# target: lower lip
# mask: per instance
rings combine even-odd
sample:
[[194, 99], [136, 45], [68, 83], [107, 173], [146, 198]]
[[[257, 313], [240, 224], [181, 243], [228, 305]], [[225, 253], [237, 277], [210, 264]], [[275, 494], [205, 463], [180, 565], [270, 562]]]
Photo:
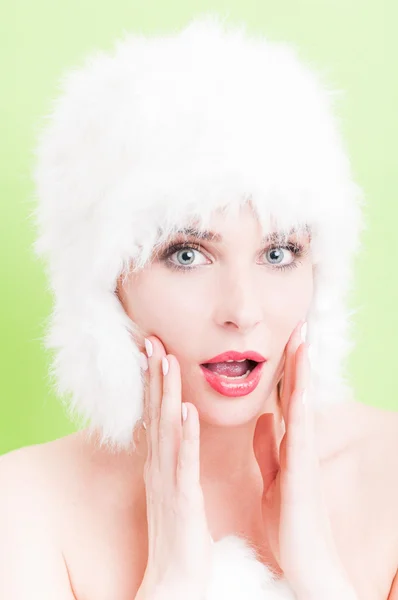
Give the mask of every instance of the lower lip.
[[206, 380], [213, 389], [224, 396], [233, 397], [239, 397], [247, 395], [254, 391], [259, 383], [264, 362], [261, 362], [253, 369], [245, 379], [239, 380], [230, 380], [215, 373], [207, 369], [201, 365], [202, 372]]

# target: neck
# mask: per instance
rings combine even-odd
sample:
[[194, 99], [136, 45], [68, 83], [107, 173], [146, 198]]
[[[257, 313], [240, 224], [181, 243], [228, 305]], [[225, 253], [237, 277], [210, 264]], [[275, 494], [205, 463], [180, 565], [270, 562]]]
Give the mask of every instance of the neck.
[[[217, 540], [231, 533], [252, 540], [264, 562], [277, 568], [277, 564], [274, 560], [264, 540], [261, 510], [261, 499], [263, 492], [263, 482], [260, 470], [254, 454], [253, 443], [254, 433], [258, 417], [264, 413], [269, 414], [270, 426], [267, 430], [267, 435], [272, 436], [278, 449], [285, 431], [278, 399], [276, 387], [274, 391], [266, 400], [263, 411], [251, 421], [238, 427], [217, 427], [206, 423], [200, 422], [200, 480], [205, 501], [207, 518], [213, 539]], [[146, 435], [142, 427], [137, 431], [135, 459], [140, 461], [142, 467], [138, 469], [142, 474], [147, 454]], [[145, 506], [145, 493], [135, 478], [134, 488], [140, 490], [142, 505]]]
[[[238, 487], [252, 483], [258, 484], [260, 473], [253, 449], [253, 438], [258, 417], [263, 413], [267, 413], [273, 421], [270, 425], [267, 435], [274, 436], [278, 449], [285, 430], [278, 399], [276, 386], [265, 402], [263, 411], [249, 422], [235, 427], [220, 427], [201, 421], [200, 426], [200, 473], [201, 483], [204, 489], [211, 487], [224, 488]], [[136, 452], [144, 461], [147, 455], [147, 447], [145, 431], [141, 425], [136, 435], [137, 445]]]
[[258, 417], [263, 413], [269, 414], [270, 420], [270, 427], [267, 435], [274, 435], [278, 448], [284, 432], [280, 408], [278, 404], [276, 389], [267, 399], [262, 412], [249, 422], [236, 427], [219, 427], [206, 423], [201, 423], [201, 430], [200, 434], [201, 440], [200, 452], [201, 468], [201, 480], [203, 484], [234, 485], [240, 486], [251, 481], [256, 481], [260, 475], [259, 468], [254, 454], [253, 445], [254, 434]]

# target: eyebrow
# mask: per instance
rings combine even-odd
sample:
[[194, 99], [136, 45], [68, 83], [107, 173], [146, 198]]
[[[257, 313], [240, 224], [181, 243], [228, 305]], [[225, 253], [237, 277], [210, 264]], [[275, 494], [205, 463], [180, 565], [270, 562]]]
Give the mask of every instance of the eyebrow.
[[[220, 234], [211, 231], [205, 230], [199, 230], [195, 228], [191, 227], [187, 227], [177, 230], [174, 235], [184, 235], [188, 237], [193, 237], [201, 239], [218, 243], [222, 242], [224, 240]], [[275, 241], [276, 242], [280, 240], [283, 236], [282, 232], [272, 232], [263, 237], [262, 243], [266, 243]], [[287, 235], [289, 236], [297, 232], [297, 228], [293, 227], [289, 231]]]

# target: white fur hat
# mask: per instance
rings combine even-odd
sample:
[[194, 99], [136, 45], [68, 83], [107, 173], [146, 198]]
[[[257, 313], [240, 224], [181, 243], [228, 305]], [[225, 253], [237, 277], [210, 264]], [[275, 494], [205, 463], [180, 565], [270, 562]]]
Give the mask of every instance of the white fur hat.
[[339, 94], [329, 89], [316, 69], [304, 65], [290, 45], [247, 34], [244, 26], [226, 25], [219, 17], [208, 14], [195, 19], [177, 33], [152, 37], [127, 33], [111, 53], [98, 52], [90, 56], [81, 67], [68, 71], [61, 80], [62, 91], [38, 136], [34, 174], [37, 202], [33, 212], [38, 236], [33, 248], [37, 256], [45, 258], [55, 303], [45, 337], [45, 347], [55, 351], [50, 371], [57, 395], [64, 398], [71, 418], [79, 417], [108, 447], [118, 450], [133, 444], [133, 430], [143, 411], [143, 377], [139, 364], [139, 350], [133, 338], [138, 329], [126, 314], [115, 292], [118, 277], [129, 270], [132, 260], [137, 269], [145, 265], [156, 243], [164, 240], [176, 228], [196, 218], [204, 226], [215, 208], [234, 210], [250, 198], [265, 232], [273, 221], [282, 232], [311, 226], [314, 273], [314, 295], [308, 318], [308, 339], [314, 351], [312, 399], [315, 407], [352, 399], [352, 391], [344, 373], [344, 360], [354, 345], [349, 336], [350, 314], [346, 305], [353, 278], [353, 259], [360, 247], [360, 233], [364, 226], [362, 212], [363, 192], [353, 179], [331, 100]]

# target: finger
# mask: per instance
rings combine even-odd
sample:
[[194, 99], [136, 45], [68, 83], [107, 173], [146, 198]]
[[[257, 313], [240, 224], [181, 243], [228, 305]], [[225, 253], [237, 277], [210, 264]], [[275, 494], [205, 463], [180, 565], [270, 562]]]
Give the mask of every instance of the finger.
[[179, 449], [181, 441], [182, 432], [181, 399], [181, 375], [178, 361], [175, 356], [169, 354], [164, 358], [167, 360], [166, 367], [167, 373], [163, 375], [163, 392], [160, 411], [159, 432], [159, 466], [163, 477], [175, 486], [176, 482], [176, 469]]
[[[295, 367], [295, 354], [301, 339], [301, 329], [305, 321], [301, 319], [293, 330], [291, 334], [285, 350], [285, 362], [283, 384], [282, 392], [285, 400], [289, 398], [292, 391], [293, 391], [292, 378]], [[285, 404], [284, 408], [287, 412], [287, 407]]]
[[299, 371], [297, 375], [297, 384], [300, 389], [304, 388], [306, 392], [304, 415], [305, 440], [309, 455], [309, 459], [314, 461], [315, 466], [319, 460], [316, 449], [315, 434], [315, 414], [311, 402], [312, 402], [311, 393], [312, 388], [311, 375], [311, 365], [309, 357], [309, 343], [303, 343], [302, 358], [299, 365]]
[[[317, 458], [308, 442], [308, 430], [305, 425], [307, 407], [302, 402], [302, 390], [298, 388], [293, 392], [290, 405], [288, 427], [282, 444], [281, 457], [281, 505], [288, 510], [287, 519], [293, 527], [296, 523], [301, 529], [302, 540], [308, 551], [318, 558], [330, 556], [329, 551], [333, 546], [333, 537], [325, 499], [323, 495], [319, 465]], [[298, 361], [305, 359], [304, 349], [302, 346], [298, 355]], [[326, 565], [329, 560], [325, 559]]]
[[307, 470], [308, 464], [305, 445], [305, 434], [303, 420], [304, 416], [303, 414], [301, 397], [302, 395], [302, 390], [295, 390], [292, 395], [289, 410], [289, 419], [284, 441], [283, 450], [283, 458], [281, 453], [281, 463], [283, 467], [284, 502], [291, 505], [300, 503], [304, 496], [309, 494], [308, 485], [308, 479]]
[[289, 401], [288, 416], [286, 427], [285, 464], [285, 472], [290, 482], [294, 487], [294, 492], [297, 500], [297, 494], [302, 492], [308, 496], [308, 480], [306, 481], [309, 471], [314, 466], [311, 462], [311, 453], [312, 447], [309, 443], [312, 433], [308, 428], [306, 413], [306, 406], [303, 402], [303, 394], [304, 390], [308, 391], [308, 372], [309, 368], [307, 354], [306, 343], [301, 343], [296, 354], [296, 376], [295, 387]]
[[255, 429], [253, 441], [253, 445], [254, 453], [262, 475], [265, 494], [270, 484], [274, 479], [279, 469], [279, 464], [278, 449], [275, 434], [274, 419], [274, 415], [269, 413], [264, 413], [258, 418]]
[[293, 391], [297, 389], [303, 390], [308, 387], [309, 381], [309, 371], [308, 350], [308, 346], [305, 342], [301, 342], [298, 347], [295, 356], [295, 370], [293, 376]]
[[305, 441], [306, 447], [312, 451], [314, 450], [314, 416], [310, 404], [310, 399], [309, 395], [311, 383], [310, 378], [310, 371], [311, 373], [308, 351], [308, 344], [304, 342], [299, 345], [296, 354], [295, 367], [295, 377], [294, 390], [306, 390], [306, 404], [304, 408], [303, 419], [303, 428], [305, 436]]
[[281, 393], [281, 407], [282, 413], [285, 423], [287, 423], [288, 417], [288, 407], [291, 395], [293, 391], [294, 387], [295, 371], [296, 367], [295, 360], [296, 351], [301, 342], [301, 330], [304, 320], [300, 320], [291, 334], [285, 350], [285, 361], [283, 383]]
[[[149, 398], [149, 366], [147, 356], [143, 351], [140, 358], [141, 368], [141, 379], [143, 383], [143, 403], [142, 424], [145, 431], [145, 435], [147, 435], [146, 431], [149, 420], [148, 406]], [[147, 443], [147, 457], [148, 463], [151, 459], [151, 447], [149, 443]]]
[[163, 345], [156, 337], [151, 336], [147, 338], [146, 347], [148, 358], [149, 386], [148, 409], [147, 440], [151, 447], [151, 461], [153, 465], [158, 467], [158, 459], [159, 455], [158, 448], [158, 433], [163, 381], [163, 376], [161, 368], [161, 358], [166, 355]]
[[318, 555], [324, 549], [333, 547], [330, 522], [322, 486], [320, 466], [315, 443], [313, 411], [309, 403], [303, 404], [302, 395], [304, 390], [308, 392], [309, 388], [309, 373], [308, 346], [303, 343], [298, 349], [296, 358], [298, 371], [297, 386], [291, 397], [286, 435], [281, 462], [282, 467], [281, 492], [284, 506], [294, 508], [294, 519], [302, 524], [306, 530], [305, 534], [308, 544], [312, 544]]
[[188, 498], [192, 500], [203, 500], [201, 493], [200, 478], [200, 431], [199, 416], [196, 407], [191, 403], [184, 403], [187, 410], [187, 416], [182, 426], [182, 437], [178, 456], [177, 471], [177, 488], [184, 498]]
[[332, 538], [330, 523], [322, 488], [320, 466], [315, 443], [313, 411], [307, 395], [307, 403], [303, 403], [303, 391], [310, 392], [310, 367], [307, 343], [302, 343], [296, 351], [296, 383], [289, 402], [286, 432], [281, 444], [280, 458], [281, 464], [281, 493], [283, 500], [283, 505], [294, 510], [294, 519], [302, 524], [306, 531], [305, 537], [319, 553], [324, 547], [333, 547], [328, 544]]
[[141, 380], [143, 384], [143, 405], [142, 420], [145, 421], [148, 417], [146, 400], [147, 402], [147, 386], [149, 382], [149, 372], [148, 374], [149, 365], [147, 355], [144, 348], [144, 350], [139, 352], [139, 361]]

